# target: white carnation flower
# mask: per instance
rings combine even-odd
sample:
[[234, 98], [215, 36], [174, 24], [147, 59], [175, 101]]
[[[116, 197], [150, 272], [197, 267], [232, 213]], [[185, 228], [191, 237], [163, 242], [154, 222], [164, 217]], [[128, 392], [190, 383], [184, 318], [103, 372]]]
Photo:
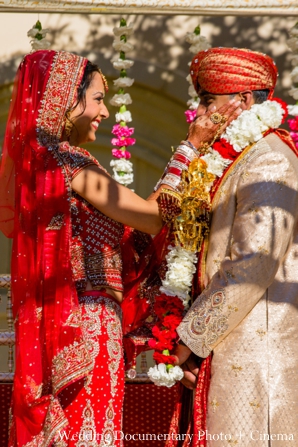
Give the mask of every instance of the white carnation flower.
[[114, 69], [120, 70], [124, 69], [124, 70], [128, 69], [132, 67], [134, 63], [135, 62], [129, 59], [126, 59], [124, 60], [120, 58], [117, 59], [112, 61]]
[[115, 94], [110, 101], [110, 104], [114, 106], [119, 107], [122, 105], [127, 105], [132, 103], [132, 100], [129, 94], [127, 93], [123, 93], [125, 94]]
[[[271, 128], [275, 128], [279, 126], [282, 120], [283, 110], [280, 104], [274, 101], [266, 101], [261, 104], [255, 104], [248, 110], [243, 111], [240, 116], [229, 125], [222, 137], [228, 141], [233, 147], [235, 151], [239, 152], [250, 144], [259, 141], [262, 137], [262, 133]], [[298, 88], [297, 90], [297, 97], [298, 95]]]
[[130, 87], [134, 82], [134, 79], [127, 77], [121, 77], [113, 81], [115, 87], [120, 88]]
[[34, 39], [30, 41], [31, 45], [34, 50], [47, 49], [49, 48], [51, 44], [48, 40], [44, 39], [38, 40], [39, 39]]
[[178, 366], [170, 368], [168, 372], [165, 364], [162, 363], [149, 368], [148, 376], [152, 382], [153, 381], [155, 385], [160, 386], [172, 387], [175, 383], [183, 378], [184, 374], [182, 369]]
[[[256, 104], [252, 106], [252, 108], [258, 117], [261, 122], [268, 128], [275, 128], [279, 127], [283, 117], [284, 111], [282, 107], [278, 102], [274, 101], [266, 101], [261, 104]], [[264, 129], [263, 131], [268, 129]]]
[[288, 105], [288, 111], [289, 115], [296, 116], [298, 116], [298, 105]]
[[160, 291], [169, 295], [177, 295], [180, 299], [188, 301], [189, 297], [188, 292], [191, 290], [193, 275], [196, 271], [195, 264], [197, 260], [196, 254], [181, 247], [177, 246], [176, 247], [172, 247], [166, 257], [168, 268], [164, 279], [160, 288]]
[[224, 169], [232, 163], [232, 160], [226, 159], [221, 156], [218, 152], [210, 148], [208, 153], [205, 155], [201, 157], [207, 164], [207, 171], [219, 177], [223, 174]]
[[196, 110], [198, 107], [200, 103], [200, 98], [196, 97], [196, 98], [188, 100], [187, 102], [188, 108], [192, 110]]
[[126, 186], [132, 183], [134, 178], [133, 175], [133, 166], [131, 162], [129, 160], [125, 159], [119, 159], [115, 160], [111, 160], [110, 165], [113, 169], [113, 177], [117, 182]]
[[118, 171], [113, 170], [114, 174], [113, 173], [113, 178], [119, 183], [125, 186], [126, 186], [132, 183], [134, 178], [133, 174], [130, 174], [120, 175], [116, 172]]
[[186, 80], [190, 83], [188, 84], [192, 84], [192, 78], [190, 74], [188, 74], [186, 78]]
[[131, 162], [129, 160], [125, 159], [119, 159], [115, 160], [111, 160], [110, 165], [113, 169], [115, 171], [128, 173], [132, 173], [133, 171], [133, 166]]
[[124, 42], [123, 40], [120, 40], [117, 36], [113, 43], [113, 48], [117, 51], [122, 51], [126, 53], [131, 52], [133, 49], [134, 48], [132, 44], [128, 42]]
[[27, 32], [27, 36], [35, 38], [35, 37], [37, 34], [41, 34], [44, 39], [45, 35], [51, 31], [48, 29], [43, 29], [39, 30], [38, 28], [33, 27]]
[[192, 45], [189, 47], [190, 52], [195, 53], [209, 49], [211, 46], [207, 40], [205, 36], [197, 35], [194, 33], [187, 33], [186, 36], [185, 40]]
[[117, 36], [125, 35], [128, 36], [132, 34], [133, 32], [133, 26], [131, 25], [125, 25], [127, 26], [114, 27], [113, 30], [114, 35]]
[[130, 111], [126, 111], [124, 112], [120, 112], [116, 113], [115, 118], [118, 123], [122, 121], [128, 123], [126, 122], [131, 122], [132, 120], [131, 112]]
[[[199, 41], [201, 42], [194, 43], [194, 44], [190, 46], [189, 51], [195, 54], [201, 51], [204, 51], [210, 48], [212, 46], [206, 41]], [[205, 37], [204, 39], [206, 39]]]
[[198, 94], [197, 93], [193, 85], [190, 85], [188, 89], [188, 92], [189, 96], [193, 97], [197, 97]]

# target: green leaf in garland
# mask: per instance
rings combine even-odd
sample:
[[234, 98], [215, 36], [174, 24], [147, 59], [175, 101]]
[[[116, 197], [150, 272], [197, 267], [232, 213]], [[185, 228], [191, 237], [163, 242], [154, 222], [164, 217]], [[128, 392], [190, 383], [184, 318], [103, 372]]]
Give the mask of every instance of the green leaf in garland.
[[199, 25], [194, 29], [194, 33], [197, 35], [200, 35], [201, 29], [200, 31], [200, 26]]

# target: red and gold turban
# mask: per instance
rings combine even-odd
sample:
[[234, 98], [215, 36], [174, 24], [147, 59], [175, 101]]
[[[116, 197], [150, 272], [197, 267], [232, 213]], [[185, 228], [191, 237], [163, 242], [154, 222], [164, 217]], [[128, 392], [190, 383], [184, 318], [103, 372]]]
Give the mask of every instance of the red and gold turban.
[[228, 48], [220, 48], [212, 48], [208, 50], [199, 52], [193, 59], [190, 68], [190, 72], [194, 86], [196, 90], [202, 89], [213, 94], [230, 94], [240, 92], [246, 90], [255, 90], [270, 89], [269, 99], [271, 97], [277, 80], [277, 69], [273, 60], [267, 55], [246, 49]]

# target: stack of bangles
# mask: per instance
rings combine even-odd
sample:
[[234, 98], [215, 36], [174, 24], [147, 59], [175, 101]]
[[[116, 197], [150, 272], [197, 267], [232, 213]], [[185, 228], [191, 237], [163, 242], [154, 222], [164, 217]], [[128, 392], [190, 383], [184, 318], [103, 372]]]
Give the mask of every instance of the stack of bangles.
[[182, 171], [188, 170], [188, 168], [192, 160], [199, 157], [199, 152], [191, 142], [187, 140], [183, 140], [177, 148], [166, 168], [163, 175], [153, 190], [157, 191], [162, 185], [167, 185], [175, 191], [179, 191], [178, 187], [180, 183]]

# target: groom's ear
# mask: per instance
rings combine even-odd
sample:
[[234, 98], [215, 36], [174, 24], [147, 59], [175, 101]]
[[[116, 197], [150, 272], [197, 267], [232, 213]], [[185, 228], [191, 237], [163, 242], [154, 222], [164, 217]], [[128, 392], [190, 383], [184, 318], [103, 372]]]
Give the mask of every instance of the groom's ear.
[[237, 99], [241, 101], [240, 107], [244, 110], [249, 110], [254, 103], [254, 100], [253, 93], [251, 90], [247, 90], [238, 93], [235, 98], [237, 101]]

